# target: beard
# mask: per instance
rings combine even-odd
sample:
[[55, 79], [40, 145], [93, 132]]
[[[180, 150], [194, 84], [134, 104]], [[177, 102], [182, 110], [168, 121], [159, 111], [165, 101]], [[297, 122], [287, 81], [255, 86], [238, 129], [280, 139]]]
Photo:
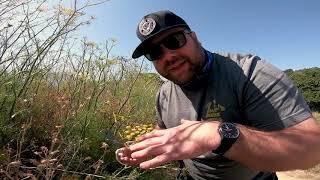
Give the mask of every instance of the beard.
[[188, 57], [182, 57], [176, 60], [177, 61], [179, 62], [179, 65], [177, 67], [173, 68], [171, 68], [169, 64], [166, 68], [167, 69], [166, 73], [160, 73], [162, 76], [176, 84], [180, 85], [185, 84], [192, 80], [195, 75], [199, 72], [201, 71], [201, 69], [202, 65], [200, 60], [199, 59], [195, 60], [196, 59], [191, 59]]

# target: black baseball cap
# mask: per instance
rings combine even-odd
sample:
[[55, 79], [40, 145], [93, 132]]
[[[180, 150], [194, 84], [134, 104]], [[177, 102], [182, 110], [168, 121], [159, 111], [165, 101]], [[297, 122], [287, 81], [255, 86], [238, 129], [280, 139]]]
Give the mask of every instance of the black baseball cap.
[[163, 10], [148, 14], [148, 15], [144, 16], [138, 25], [136, 33], [141, 42], [138, 46], [134, 51], [132, 55], [132, 58], [137, 58], [145, 54], [146, 46], [149, 41], [158, 34], [167, 30], [178, 27], [185, 27], [185, 28], [190, 30], [190, 28], [187, 24], [182, 18], [171, 12], [167, 10]]

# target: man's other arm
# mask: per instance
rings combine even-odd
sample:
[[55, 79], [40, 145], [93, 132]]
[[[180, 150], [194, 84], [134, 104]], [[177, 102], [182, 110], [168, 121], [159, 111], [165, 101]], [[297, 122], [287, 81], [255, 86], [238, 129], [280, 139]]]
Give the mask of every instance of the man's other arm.
[[240, 137], [234, 145], [226, 152], [225, 156], [241, 163], [253, 169], [269, 171], [279, 171], [295, 169], [306, 169], [312, 167], [320, 162], [320, 129], [314, 118], [309, 118], [295, 125], [279, 131], [265, 132], [253, 129], [240, 125], [238, 125], [241, 133]]

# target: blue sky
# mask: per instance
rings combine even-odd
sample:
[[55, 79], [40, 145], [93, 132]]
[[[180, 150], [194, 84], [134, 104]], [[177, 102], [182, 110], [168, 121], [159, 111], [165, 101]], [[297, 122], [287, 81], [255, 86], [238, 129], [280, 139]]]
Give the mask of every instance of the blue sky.
[[310, 0], [306, 1], [298, 0], [271, 0], [267, 1], [247, 0], [207, 0], [199, 1], [175, 0], [111, 0], [103, 4], [88, 9], [88, 14], [93, 15], [97, 18], [90, 26], [82, 28], [81, 33], [89, 39], [94, 41], [101, 42], [109, 38], [115, 38], [120, 42], [112, 53], [129, 57], [139, 42], [135, 32], [138, 23], [144, 15], [154, 11], [162, 10], [166, 9], [174, 12], [186, 20], [192, 30], [196, 32], [203, 46], [208, 50], [215, 51], [246, 53], [256, 54], [281, 69], [299, 69], [311, 67], [320, 67], [320, 1], [316, 0]]

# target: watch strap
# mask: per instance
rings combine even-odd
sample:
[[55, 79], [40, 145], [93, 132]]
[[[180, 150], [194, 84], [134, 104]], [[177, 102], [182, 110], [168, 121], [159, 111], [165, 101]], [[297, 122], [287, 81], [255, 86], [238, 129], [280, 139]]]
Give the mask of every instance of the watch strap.
[[230, 139], [222, 138], [220, 145], [217, 149], [213, 150], [212, 152], [219, 155], [224, 155], [225, 153], [226, 152], [227, 152], [236, 141], [237, 140], [236, 138], [232, 139]]

